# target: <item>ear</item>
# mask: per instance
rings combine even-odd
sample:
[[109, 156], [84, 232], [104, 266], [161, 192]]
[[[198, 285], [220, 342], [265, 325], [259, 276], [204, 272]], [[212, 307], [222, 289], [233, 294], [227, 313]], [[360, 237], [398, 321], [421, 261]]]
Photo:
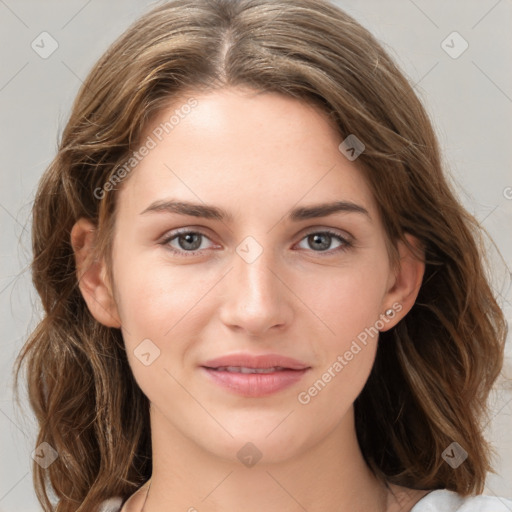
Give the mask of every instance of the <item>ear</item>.
[[77, 277], [81, 293], [93, 317], [102, 324], [108, 327], [120, 328], [121, 324], [108, 277], [106, 265], [104, 259], [99, 260], [94, 257], [94, 245], [96, 234], [96, 227], [87, 219], [81, 218], [74, 225], [71, 231], [71, 243], [75, 257]]
[[384, 310], [393, 309], [394, 315], [386, 318], [385, 325], [380, 331], [385, 331], [395, 326], [410, 310], [413, 306], [415, 302], [421, 286], [425, 270], [425, 262], [424, 249], [417, 238], [409, 234], [405, 234], [405, 237], [414, 248], [416, 254], [402, 241], [398, 242], [399, 259], [399, 267], [390, 279], [388, 290], [383, 300]]

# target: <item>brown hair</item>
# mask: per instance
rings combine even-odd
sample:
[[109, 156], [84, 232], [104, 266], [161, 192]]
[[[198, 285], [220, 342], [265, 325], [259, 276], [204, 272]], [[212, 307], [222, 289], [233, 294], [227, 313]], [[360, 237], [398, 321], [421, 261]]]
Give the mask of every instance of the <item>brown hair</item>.
[[[191, 91], [211, 91], [228, 85], [278, 93], [319, 106], [338, 129], [341, 139], [353, 133], [367, 146], [357, 161], [375, 196], [391, 248], [409, 232], [426, 246], [426, 270], [417, 301], [408, 315], [393, 328], [381, 334], [375, 363], [365, 388], [355, 402], [357, 436], [364, 456], [374, 473], [385, 481], [417, 489], [449, 488], [464, 495], [483, 492], [486, 473], [490, 468], [490, 447], [482, 434], [488, 394], [502, 367], [506, 324], [485, 275], [482, 239], [477, 221], [460, 206], [443, 173], [437, 141], [427, 114], [406, 79], [373, 36], [339, 8], [323, 0], [178, 0], [160, 5], [138, 20], [113, 44], [94, 67], [79, 91], [56, 156], [41, 180], [33, 208], [33, 279], [46, 313], [17, 358], [16, 384], [23, 361], [26, 366], [30, 402], [40, 426], [36, 445], [46, 440], [60, 455], [46, 470], [33, 462], [35, 491], [45, 511], [93, 511], [104, 498], [130, 495], [152, 475], [149, 403], [132, 376], [120, 331], [98, 324], [89, 312], [78, 288], [69, 230], [81, 216], [92, 220], [98, 228], [98, 254], [108, 255], [115, 210], [115, 190], [98, 194], [135, 149], [154, 114]], [[442, 459], [442, 452], [455, 440], [469, 453], [466, 461], [454, 470]], [[59, 503], [55, 509], [48, 497], [50, 484]], [[390, 254], [396, 264], [396, 250]]]

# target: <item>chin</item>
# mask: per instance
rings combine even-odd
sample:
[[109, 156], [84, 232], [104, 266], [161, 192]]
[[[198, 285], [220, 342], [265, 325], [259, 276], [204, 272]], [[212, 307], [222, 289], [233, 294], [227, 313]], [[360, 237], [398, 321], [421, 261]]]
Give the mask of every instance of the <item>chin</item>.
[[313, 431], [309, 433], [303, 426], [289, 424], [284, 426], [286, 414], [281, 415], [280, 421], [255, 421], [252, 417], [245, 425], [239, 423], [235, 426], [223, 423], [233, 437], [224, 432], [221, 436], [216, 431], [214, 436], [206, 438], [202, 435], [197, 441], [204, 449], [219, 458], [232, 463], [243, 464], [250, 468], [255, 465], [278, 464], [298, 456], [316, 444], [322, 438], [322, 433]]

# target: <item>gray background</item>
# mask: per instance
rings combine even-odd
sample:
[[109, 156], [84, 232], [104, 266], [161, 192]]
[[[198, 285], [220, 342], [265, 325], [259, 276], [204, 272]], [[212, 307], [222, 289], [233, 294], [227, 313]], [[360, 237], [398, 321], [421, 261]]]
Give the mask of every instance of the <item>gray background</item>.
[[[55, 153], [57, 142], [82, 79], [111, 42], [151, 4], [142, 0], [116, 1], [84, 0], [53, 1], [0, 0], [0, 142], [1, 146], [0, 229], [0, 293], [2, 334], [0, 368], [0, 511], [40, 511], [32, 486], [30, 466], [35, 434], [35, 422], [27, 404], [23, 413], [13, 407], [11, 374], [14, 360], [28, 334], [40, 316], [40, 307], [30, 281], [30, 210], [38, 180]], [[511, 284], [512, 240], [510, 234], [512, 215], [511, 131], [512, 123], [512, 81], [511, 54], [512, 0], [433, 1], [419, 0], [343, 0], [337, 2], [378, 37], [409, 77], [430, 113], [439, 136], [446, 164], [454, 179], [462, 202], [478, 218], [494, 240], [499, 250], [492, 249], [494, 285], [508, 319], [512, 319]], [[512, 497], [512, 386], [501, 377], [492, 394], [493, 417], [485, 429], [497, 451], [495, 462], [497, 474], [489, 474], [485, 494]], [[58, 49], [45, 60], [30, 46], [44, 30], [58, 42]], [[512, 343], [509, 337], [504, 375], [512, 379]], [[442, 48], [442, 42], [456, 30], [470, 46], [459, 57], [453, 58], [463, 47], [463, 41], [451, 35]]]

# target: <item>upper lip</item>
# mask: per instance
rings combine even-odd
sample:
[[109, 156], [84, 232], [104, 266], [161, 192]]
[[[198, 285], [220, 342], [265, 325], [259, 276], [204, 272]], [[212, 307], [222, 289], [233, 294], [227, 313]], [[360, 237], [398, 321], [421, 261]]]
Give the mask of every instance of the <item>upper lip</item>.
[[241, 367], [259, 369], [263, 369], [277, 367], [281, 367], [286, 369], [301, 370], [309, 368], [307, 364], [295, 359], [277, 354], [270, 354], [256, 355], [240, 353], [238, 354], [233, 354], [220, 357], [206, 361], [201, 366], [209, 368], [230, 367]]

